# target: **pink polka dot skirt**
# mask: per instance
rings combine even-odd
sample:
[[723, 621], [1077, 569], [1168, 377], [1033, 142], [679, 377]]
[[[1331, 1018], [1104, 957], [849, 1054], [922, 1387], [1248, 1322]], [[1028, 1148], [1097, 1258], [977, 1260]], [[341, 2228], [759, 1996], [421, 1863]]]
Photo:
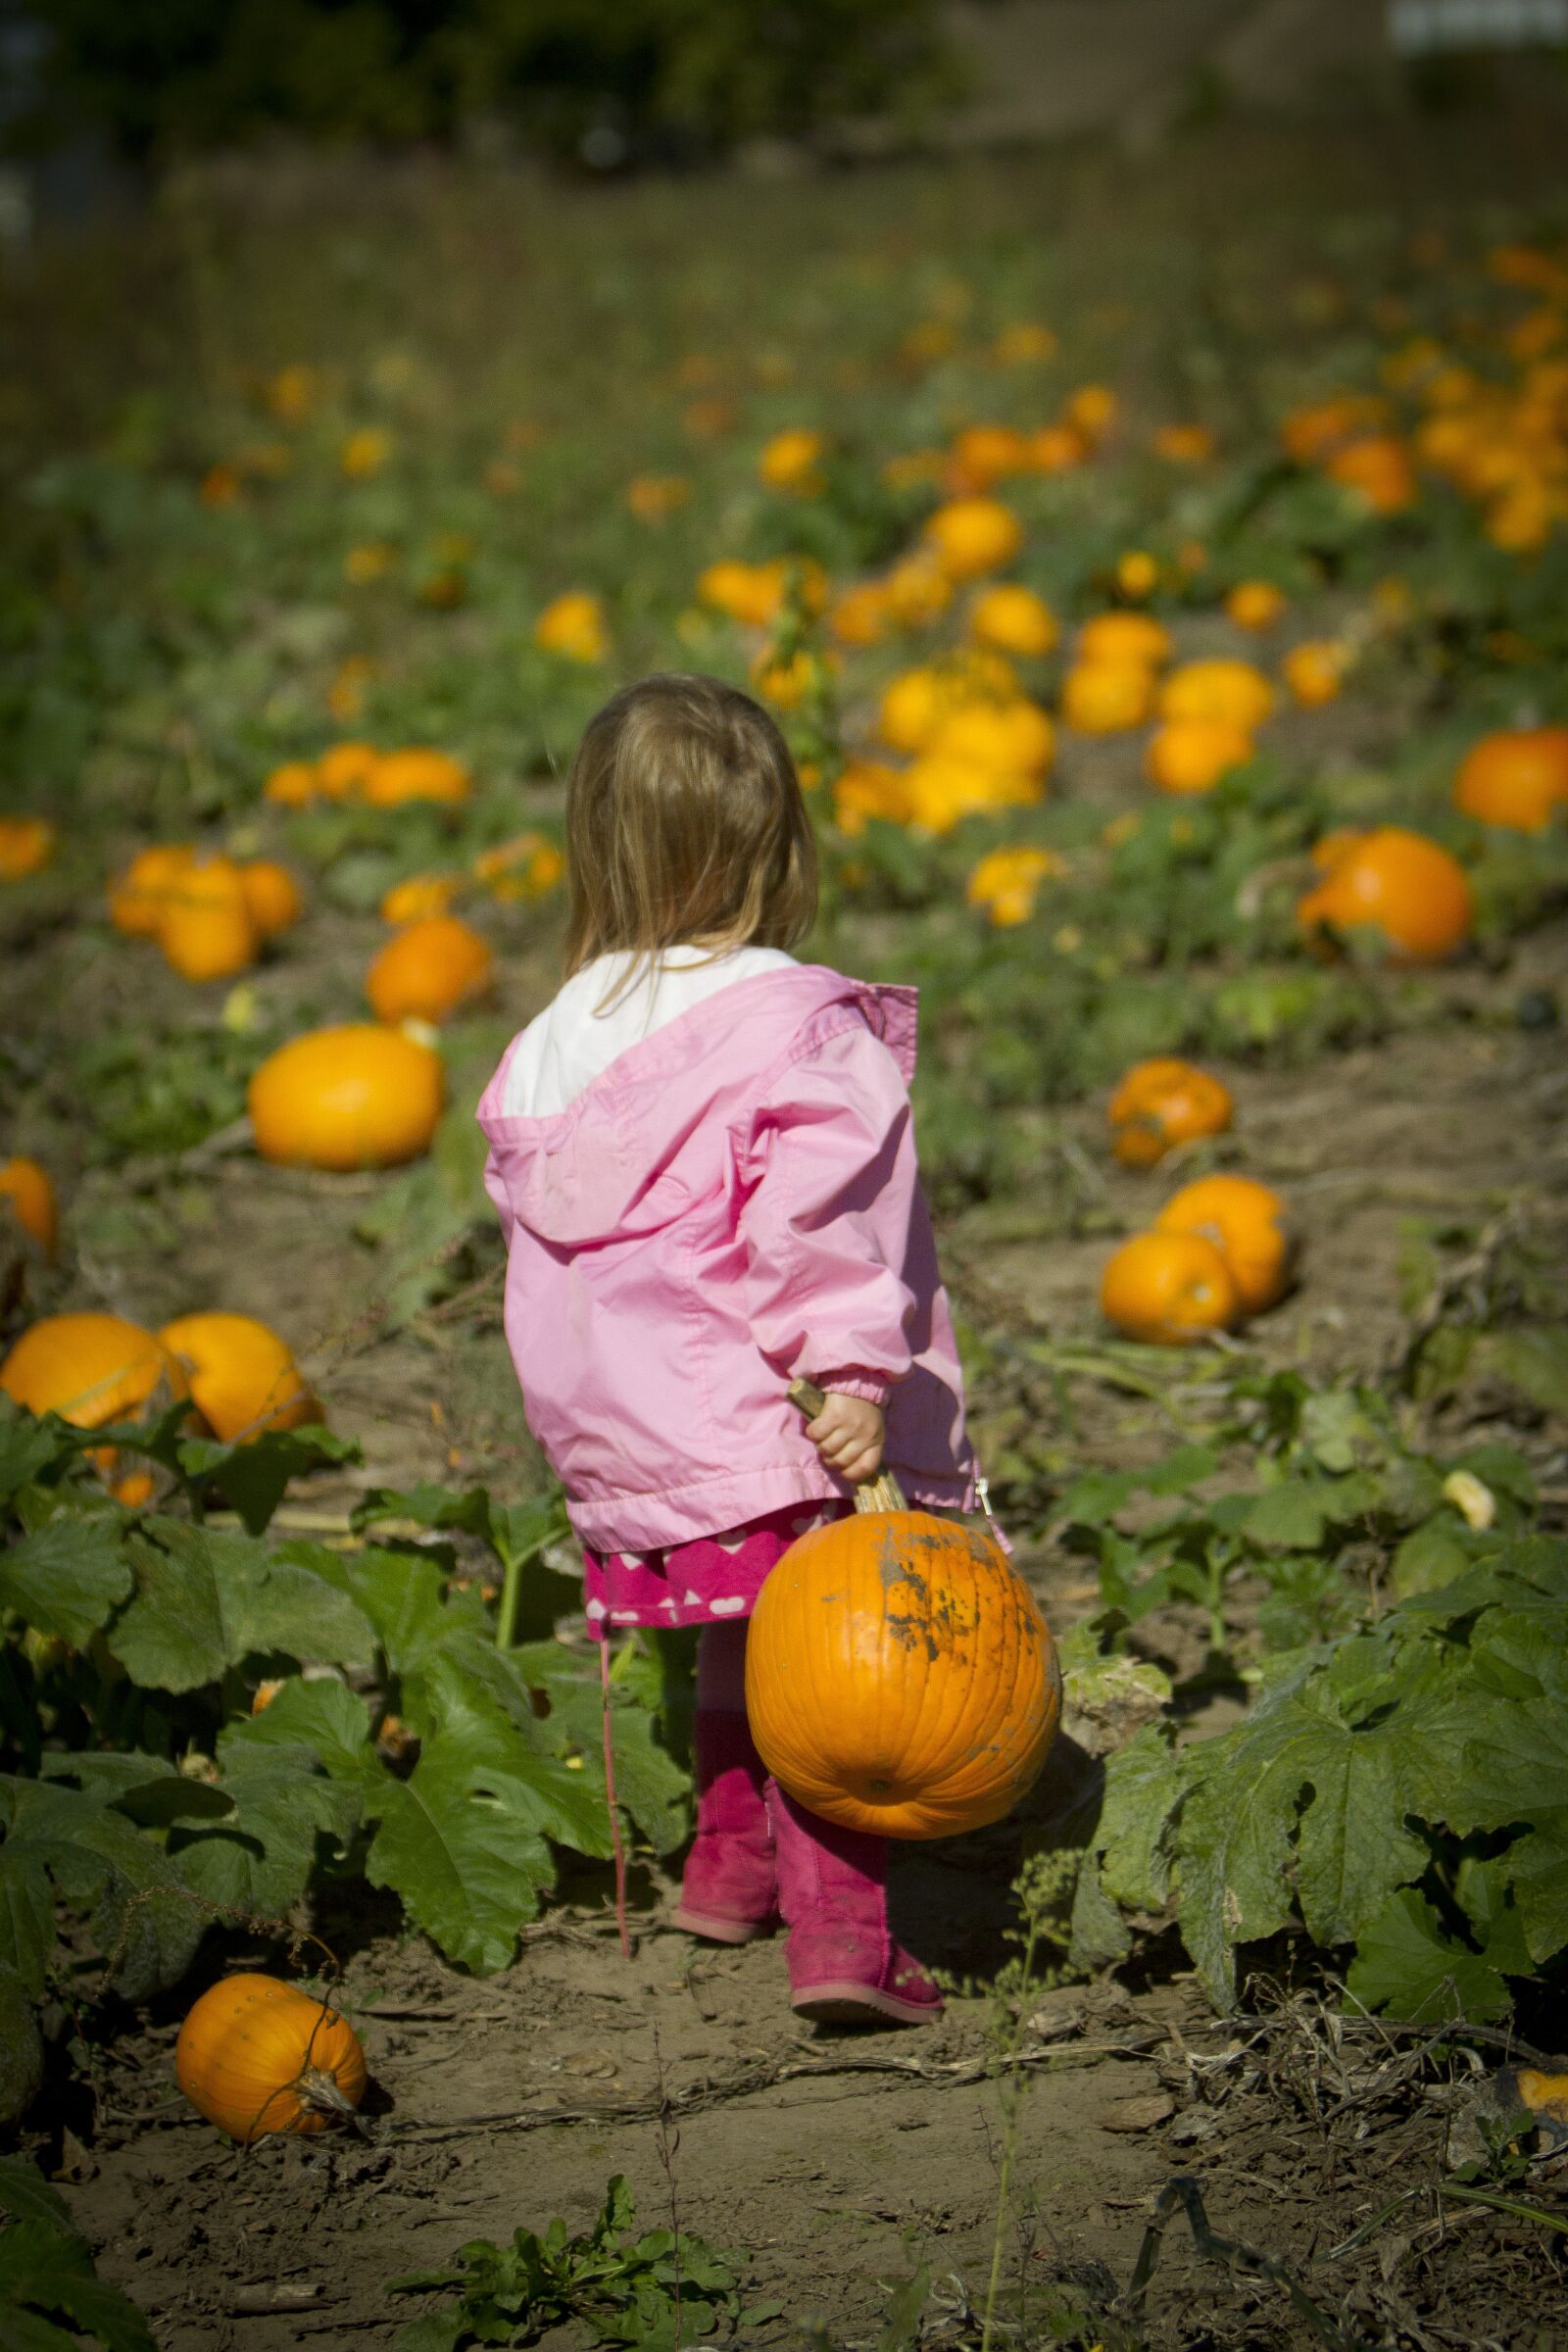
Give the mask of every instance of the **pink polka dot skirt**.
[[586, 1612], [590, 1629], [640, 1626], [689, 1627], [750, 1616], [766, 1574], [800, 1535], [846, 1514], [852, 1506], [841, 1502], [800, 1503], [772, 1512], [734, 1530], [649, 1552], [584, 1552]]

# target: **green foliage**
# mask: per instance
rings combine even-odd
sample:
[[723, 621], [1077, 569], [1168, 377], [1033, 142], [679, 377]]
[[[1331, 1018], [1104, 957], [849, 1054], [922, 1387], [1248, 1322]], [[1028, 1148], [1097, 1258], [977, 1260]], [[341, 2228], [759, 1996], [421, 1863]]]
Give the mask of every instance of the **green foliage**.
[[1366, 1615], [1336, 1640], [1292, 1653], [1267, 1674], [1252, 1711], [1226, 1733], [1183, 1749], [1152, 1726], [1107, 1762], [1104, 1804], [1080, 1890], [1084, 1960], [1128, 1948], [1113, 1906], [1157, 1912], [1172, 1903], [1184, 1941], [1211, 1997], [1223, 2007], [1236, 1999], [1235, 1951], [1299, 1919], [1315, 1943], [1333, 1952], [1354, 1948], [1348, 1987], [1357, 1998], [1412, 2018], [1501, 2014], [1508, 2006], [1507, 1979], [1536, 1973], [1568, 1948], [1568, 1544], [1493, 1536], [1480, 1541], [1465, 1571], [1437, 1591], [1415, 1592], [1381, 1617]]
[[79, 2352], [83, 2345], [98, 2344], [104, 2352], [155, 2352], [154, 2338], [145, 2318], [124, 2295], [97, 2278], [90, 2248], [71, 2227], [65, 2203], [27, 2162], [0, 2155], [0, 2212], [7, 2217], [0, 2230], [0, 2333], [15, 2352]]
[[389, 2280], [393, 2294], [458, 2287], [457, 2297], [398, 2330], [397, 2352], [458, 2352], [472, 2343], [523, 2346], [569, 2320], [582, 2322], [600, 2343], [638, 2347], [640, 2352], [672, 2352], [679, 2343], [711, 2334], [721, 2321], [754, 2326], [777, 2315], [776, 2305], [743, 2311], [736, 2288], [735, 2257], [717, 2252], [688, 2232], [660, 2230], [632, 2237], [635, 2210], [624, 2177], [615, 2176], [592, 2229], [568, 2237], [564, 2223], [555, 2219], [542, 2235], [519, 2227], [508, 2247], [483, 2238], [461, 2246], [450, 2264]]
[[486, 9], [473, 1], [434, 14], [409, 0], [364, 0], [354, 9], [289, 0], [281, 18], [271, 0], [229, 0], [204, 9], [169, 10], [134, 33], [104, 0], [42, 0], [37, 15], [52, 36], [45, 59], [56, 119], [96, 118], [132, 153], [223, 146], [278, 124], [312, 135], [357, 135], [395, 141], [450, 137], [475, 118], [502, 118], [548, 150], [604, 166], [631, 154], [706, 154], [760, 132], [798, 135], [846, 113], [885, 113], [941, 87], [945, 55], [932, 8], [903, 0], [789, 0], [760, 43], [746, 17], [718, 0], [631, 0], [609, 12], [563, 0]]
[[[56, 1904], [85, 1916], [108, 1984], [133, 1999], [177, 1983], [215, 1920], [277, 1922], [324, 1871], [357, 1873], [398, 1894], [410, 1920], [457, 1963], [486, 1972], [504, 1966], [555, 1879], [557, 1846], [603, 1858], [611, 1852], [596, 1650], [571, 1650], [552, 1638], [561, 1588], [541, 1556], [565, 1531], [558, 1496], [507, 1505], [481, 1488], [369, 1494], [356, 1521], [388, 1537], [341, 1551], [312, 1541], [270, 1542], [266, 1522], [295, 1469], [351, 1451], [324, 1432], [269, 1433], [237, 1449], [182, 1437], [177, 1416], [106, 1434], [160, 1465], [172, 1486], [163, 1507], [135, 1514], [112, 1503], [86, 1463], [86, 1434], [8, 1410], [0, 1420], [0, 1488], [18, 1532], [0, 1566], [8, 1637], [0, 1652], [0, 1729], [16, 1769], [0, 1783], [0, 1964], [39, 1999], [56, 1964]], [[685, 1779], [657, 1736], [658, 1684], [618, 1668], [610, 1705], [617, 1792], [634, 1832], [663, 1850], [685, 1835]], [[461, 1572], [458, 1544], [477, 1546], [503, 1579], [511, 1616], [500, 1620]], [[243, 1509], [255, 1533], [208, 1524], [204, 1505], [214, 1493]], [[263, 1712], [249, 1711], [263, 1677], [281, 1683]]]

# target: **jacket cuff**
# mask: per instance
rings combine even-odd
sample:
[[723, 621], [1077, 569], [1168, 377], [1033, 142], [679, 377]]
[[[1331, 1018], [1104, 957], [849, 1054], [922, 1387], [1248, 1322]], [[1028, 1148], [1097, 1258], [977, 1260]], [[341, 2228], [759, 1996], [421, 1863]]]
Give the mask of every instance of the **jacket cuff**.
[[881, 1406], [885, 1405], [893, 1384], [886, 1379], [856, 1367], [842, 1372], [826, 1372], [811, 1375], [814, 1384], [826, 1394], [848, 1396]]

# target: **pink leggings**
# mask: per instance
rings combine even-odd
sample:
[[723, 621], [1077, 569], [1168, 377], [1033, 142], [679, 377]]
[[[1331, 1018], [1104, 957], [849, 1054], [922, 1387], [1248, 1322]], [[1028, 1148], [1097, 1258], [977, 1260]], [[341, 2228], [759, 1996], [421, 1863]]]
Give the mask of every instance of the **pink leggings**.
[[745, 1662], [748, 1622], [743, 1619], [719, 1624], [709, 1624], [702, 1629], [698, 1645], [696, 1690], [696, 1703], [702, 1711], [745, 1712]]

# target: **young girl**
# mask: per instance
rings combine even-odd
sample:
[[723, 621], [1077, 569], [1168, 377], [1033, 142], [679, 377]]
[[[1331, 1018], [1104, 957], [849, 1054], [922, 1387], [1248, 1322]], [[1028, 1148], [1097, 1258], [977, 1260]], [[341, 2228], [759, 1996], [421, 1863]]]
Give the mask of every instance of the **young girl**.
[[[569, 911], [564, 987], [506, 1053], [478, 1109], [491, 1150], [485, 1180], [509, 1243], [505, 1323], [533, 1433], [562, 1482], [585, 1554], [587, 1616], [603, 1641], [615, 1626], [700, 1626], [694, 1747], [699, 1820], [674, 1922], [699, 1936], [740, 1944], [786, 1923], [794, 2008], [818, 2020], [921, 2022], [941, 2011], [935, 1984], [890, 1936], [884, 1889], [886, 1840], [827, 1825], [767, 1779], [744, 1713], [745, 1626], [766, 1573], [799, 1534], [852, 1508], [853, 1489], [889, 1461], [912, 1501], [970, 1508], [974, 1494], [956, 1351], [916, 1170], [906, 1089], [914, 1061], [914, 992], [866, 985], [789, 955], [815, 915], [813, 837], [786, 744], [767, 712], [741, 691], [706, 678], [664, 674], [616, 694], [589, 725], [567, 782]], [[786, 1393], [799, 1374], [828, 1393], [824, 1411], [808, 1426]]]

